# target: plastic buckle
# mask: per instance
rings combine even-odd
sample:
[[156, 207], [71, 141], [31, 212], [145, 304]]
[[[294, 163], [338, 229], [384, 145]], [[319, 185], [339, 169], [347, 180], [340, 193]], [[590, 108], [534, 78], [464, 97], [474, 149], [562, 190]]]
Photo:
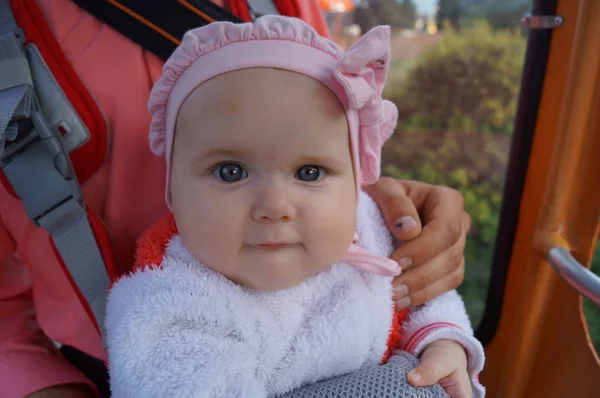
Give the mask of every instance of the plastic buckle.
[[14, 141], [10, 141], [6, 140], [4, 149], [2, 153], [0, 153], [0, 161], [4, 161], [11, 158], [14, 155], [23, 149], [33, 141], [37, 136], [37, 134], [33, 128], [31, 128], [31, 120], [14, 120], [13, 122], [18, 124], [18, 130], [17, 137]]
[[[40, 110], [35, 105], [31, 112], [31, 127], [29, 131], [18, 133], [24, 135], [25, 139], [8, 144], [5, 152], [0, 160], [0, 164], [7, 179], [23, 203], [27, 214], [36, 226], [40, 226], [40, 219], [65, 203], [74, 200], [83, 208], [83, 195], [68, 155], [63, 146], [60, 137], [51, 130]], [[46, 225], [44, 229], [50, 229]]]
[[[31, 130], [26, 127], [29, 122], [32, 105], [33, 80], [23, 44], [25, 39], [23, 31], [17, 27], [14, 31], [0, 35], [0, 44], [5, 49], [0, 60], [0, 96], [4, 101], [4, 95], [9, 96], [7, 110], [11, 118], [8, 124], [0, 127], [5, 129], [0, 136], [0, 140], [4, 141], [3, 149], [0, 153], [0, 160], [7, 158], [29, 143], [34, 137], [31, 133], [19, 135], [13, 140], [9, 138], [8, 130], [13, 124], [11, 130]], [[15, 98], [20, 99], [21, 103], [14, 103]], [[11, 150], [6, 150], [10, 144]]]

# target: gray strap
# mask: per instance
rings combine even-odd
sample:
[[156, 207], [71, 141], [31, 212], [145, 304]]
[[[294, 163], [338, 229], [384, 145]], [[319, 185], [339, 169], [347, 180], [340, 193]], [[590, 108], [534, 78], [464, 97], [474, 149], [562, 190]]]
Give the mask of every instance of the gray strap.
[[249, 0], [247, 3], [252, 12], [256, 13], [256, 16], [265, 15], [279, 15], [278, 11], [272, 0]]
[[88, 302], [104, 335], [104, 324], [106, 293], [109, 284], [109, 280], [105, 270], [103, 259], [94, 238], [93, 232], [90, 226], [86, 211], [75, 199], [71, 198], [53, 211], [39, 219], [39, 225], [50, 233], [57, 249], [61, 255], [63, 261], [81, 292]]
[[[64, 144], [63, 138], [49, 121], [67, 120], [71, 127], [78, 128], [78, 118], [62, 92], [50, 91], [54, 87], [60, 89], [35, 48], [28, 44], [27, 55], [23, 45], [23, 35], [16, 25], [7, 0], [0, 0], [0, 166], [15, 192], [19, 196], [30, 219], [50, 234], [56, 247], [73, 279], [90, 306], [103, 336], [105, 305], [105, 299], [109, 284], [109, 280], [103, 259], [88, 219], [82, 193]], [[38, 96], [38, 87], [34, 87], [33, 75], [38, 76], [43, 92]], [[64, 100], [69, 106], [59, 105]]]
[[68, 153], [69, 153], [85, 144], [90, 139], [90, 132], [77, 113], [62, 90], [60, 86], [49, 69], [35, 45], [29, 44], [26, 49], [26, 53], [30, 68], [34, 84], [35, 93], [48, 123], [54, 133], [61, 134], [63, 146]]
[[[31, 75], [29, 70], [27, 58], [22, 45], [21, 40], [16, 31], [0, 34], [0, 154], [4, 152], [5, 143], [16, 140], [16, 125], [19, 121], [28, 117], [33, 103], [33, 84]], [[0, 31], [5, 30], [6, 26], [0, 27]], [[0, 0], [1, 4], [8, 0]]]
[[0, 35], [15, 32], [18, 28], [11, 9], [8, 0], [2, 0], [0, 3]]
[[7, 0], [0, 0], [0, 156], [3, 152], [5, 143], [17, 139], [15, 132], [18, 122], [28, 118], [35, 99], [40, 105], [51, 129], [56, 133], [61, 133], [64, 147], [69, 153], [85, 144], [89, 139], [90, 135], [89, 131], [69, 101], [49, 69], [35, 45], [29, 44], [24, 48], [24, 34], [16, 25]]
[[[26, 93], [26, 87], [21, 86], [19, 87], [14, 87], [0, 92], [0, 154], [4, 153], [5, 146], [5, 142], [9, 141], [13, 141], [16, 139], [18, 130], [17, 123], [10, 123], [19, 105], [25, 97]], [[0, 66], [0, 73], [2, 69]]]

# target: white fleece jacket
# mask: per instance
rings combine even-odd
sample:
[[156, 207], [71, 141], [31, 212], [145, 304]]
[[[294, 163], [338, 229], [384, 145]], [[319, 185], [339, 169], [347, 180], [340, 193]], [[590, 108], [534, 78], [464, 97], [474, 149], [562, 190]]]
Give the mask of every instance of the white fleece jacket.
[[[393, 316], [391, 278], [363, 272], [348, 264], [340, 262], [291, 289], [275, 292], [260, 292], [238, 285], [201, 264], [186, 249], [176, 235], [168, 245], [160, 269], [154, 264], [142, 271], [124, 277], [113, 286], [108, 298], [106, 324], [111, 390], [114, 397], [270, 397], [280, 395], [303, 385], [380, 363], [386, 350]], [[483, 367], [484, 357], [482, 346], [474, 337], [462, 300], [453, 290], [412, 311], [403, 325], [400, 348], [418, 356], [426, 345], [437, 339], [448, 338], [460, 342], [468, 352], [468, 368], [476, 398], [484, 397], [484, 390], [476, 378]], [[392, 250], [392, 238], [376, 205], [366, 194], [361, 194], [357, 229], [361, 246], [379, 256], [388, 256]]]

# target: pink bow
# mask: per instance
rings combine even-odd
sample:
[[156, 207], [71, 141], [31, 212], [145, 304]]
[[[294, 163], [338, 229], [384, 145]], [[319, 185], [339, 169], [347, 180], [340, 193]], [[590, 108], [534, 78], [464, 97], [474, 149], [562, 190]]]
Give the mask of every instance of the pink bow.
[[390, 28], [382, 26], [372, 29], [350, 48], [338, 62], [335, 73], [335, 77], [343, 86], [349, 101], [350, 108], [358, 112], [359, 119], [358, 144], [360, 167], [363, 180], [366, 184], [374, 183], [380, 176], [381, 149], [384, 143], [392, 134], [396, 126], [398, 115], [396, 106], [392, 103], [381, 98], [389, 67], [390, 57]]
[[374, 255], [369, 252], [358, 245], [358, 238], [355, 233], [355, 240], [345, 254], [342, 260], [366, 272], [387, 276], [396, 276], [400, 274], [401, 270], [397, 262], [391, 259]]
[[[382, 26], [372, 29], [350, 48], [338, 62], [335, 72], [336, 79], [343, 87], [349, 102], [348, 107], [357, 112], [359, 121], [358, 135], [355, 139], [358, 145], [358, 151], [362, 181], [367, 184], [372, 184], [379, 178], [381, 170], [381, 149], [386, 140], [392, 135], [397, 123], [398, 114], [396, 106], [389, 101], [381, 99], [382, 93], [388, 72], [390, 59], [390, 28]], [[356, 235], [355, 240], [344, 256], [343, 260], [367, 272], [388, 276], [397, 276], [401, 271], [399, 266], [394, 260], [373, 255], [358, 245], [358, 240]]]

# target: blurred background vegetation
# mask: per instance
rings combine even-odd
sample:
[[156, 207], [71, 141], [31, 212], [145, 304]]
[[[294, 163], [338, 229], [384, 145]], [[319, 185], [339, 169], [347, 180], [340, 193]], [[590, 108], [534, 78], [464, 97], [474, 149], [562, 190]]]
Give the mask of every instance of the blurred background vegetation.
[[[466, 208], [473, 222], [466, 249], [467, 277], [459, 290], [465, 300], [474, 325], [480, 321], [484, 308], [492, 261], [510, 146], [526, 46], [526, 34], [520, 26], [520, 18], [530, 8], [530, 1], [520, 0], [361, 0], [354, 11], [345, 17], [344, 25], [351, 25], [356, 39], [356, 31], [364, 33], [377, 24], [392, 25], [392, 61], [385, 96], [399, 107], [399, 124], [394, 135], [384, 148], [384, 173], [394, 177], [419, 180], [453, 187], [464, 195]], [[584, 308], [594, 343], [600, 353], [600, 308], [585, 301]], [[592, 267], [600, 275], [600, 245], [596, 252]], [[344, 44], [348, 46], [353, 39], [346, 37]]]

